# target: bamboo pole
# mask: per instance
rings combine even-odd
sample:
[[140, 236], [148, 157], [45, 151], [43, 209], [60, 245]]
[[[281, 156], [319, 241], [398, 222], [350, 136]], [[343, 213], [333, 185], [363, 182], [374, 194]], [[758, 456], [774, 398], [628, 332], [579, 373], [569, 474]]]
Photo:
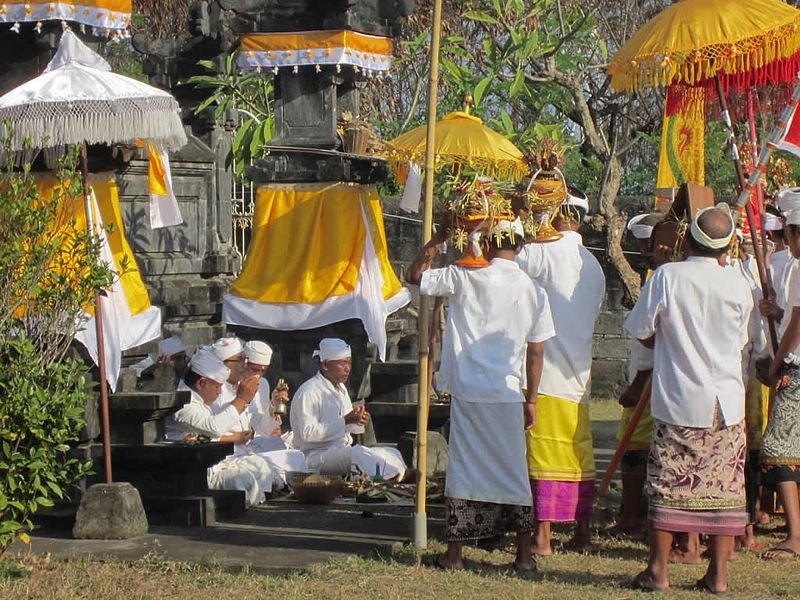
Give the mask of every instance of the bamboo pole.
[[[430, 296], [420, 295], [418, 330], [419, 357], [418, 362], [417, 431], [416, 435], [417, 463], [417, 483], [415, 509], [413, 517], [413, 542], [416, 547], [422, 549], [427, 547], [426, 485], [427, 479], [427, 432], [430, 396], [429, 391], [430, 383], [428, 379], [429, 366]], [[437, 113], [442, 0], [434, 0], [433, 11], [430, 56], [430, 74], [428, 94], [428, 108], [426, 137], [425, 180], [423, 212], [422, 245], [426, 245], [432, 235], [435, 156], [435, 130]]]
[[[753, 93], [752, 89], [748, 89], [747, 94], [747, 104], [751, 152], [751, 164], [756, 167], [758, 160], [758, 137]], [[759, 213], [759, 222], [761, 223], [762, 231], [761, 238], [766, 267], [771, 270], [771, 261], [768, 250], [768, 243], [765, 226], [766, 214], [766, 208], [763, 185], [756, 186], [757, 202]], [[764, 293], [764, 297], [768, 297], [768, 293]]]
[[[715, 75], [715, 84], [724, 122], [728, 131], [729, 142], [731, 146], [731, 152], [738, 179], [740, 192], [748, 189], [748, 184], [743, 172], [736, 138], [727, 104], [726, 96], [719, 75]], [[750, 233], [760, 281], [762, 289], [768, 293], [771, 287], [771, 277], [766, 263], [762, 245], [759, 240], [751, 203], [749, 197], [755, 186], [750, 186], [748, 196], [743, 206], [750, 229]], [[768, 325], [771, 343], [774, 351], [778, 349], [778, 338], [774, 320], [770, 317], [768, 321]], [[741, 194], [737, 206], [742, 207]]]
[[[100, 293], [95, 294], [95, 322], [101, 403], [101, 414], [105, 478], [107, 485], [112, 483], [112, 470], [110, 436], [110, 425], [105, 353], [103, 324]], [[81, 149], [80, 165], [83, 183], [84, 207], [86, 215], [87, 229], [90, 238], [94, 239], [95, 235], [93, 209], [91, 203], [91, 193], [89, 183], [87, 151], [85, 142]]]

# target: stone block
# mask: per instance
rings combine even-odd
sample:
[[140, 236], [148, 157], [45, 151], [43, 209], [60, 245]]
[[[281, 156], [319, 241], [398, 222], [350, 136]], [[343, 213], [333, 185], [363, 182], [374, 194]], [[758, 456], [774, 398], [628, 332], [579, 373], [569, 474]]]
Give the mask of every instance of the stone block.
[[[439, 432], [427, 431], [427, 471], [428, 475], [440, 475], [446, 473], [448, 458], [449, 454], [447, 441]], [[410, 467], [414, 467], [417, 461], [416, 440], [416, 433], [412, 431], [402, 435], [398, 442], [397, 447], [406, 463]]]
[[615, 359], [625, 361], [629, 358], [632, 341], [630, 338], [609, 335], [603, 336], [595, 337], [593, 354], [596, 359]]
[[623, 325], [628, 313], [620, 311], [613, 311], [609, 312], [602, 312], [599, 316], [594, 331], [595, 335], [601, 334], [624, 335]]
[[591, 394], [594, 397], [616, 397], [622, 390], [627, 383], [627, 361], [600, 359], [594, 359], [592, 367]]
[[148, 531], [148, 523], [138, 490], [126, 481], [107, 484], [96, 484], [90, 487], [82, 497], [73, 529], [73, 537], [80, 539], [128, 539], [145, 535]]

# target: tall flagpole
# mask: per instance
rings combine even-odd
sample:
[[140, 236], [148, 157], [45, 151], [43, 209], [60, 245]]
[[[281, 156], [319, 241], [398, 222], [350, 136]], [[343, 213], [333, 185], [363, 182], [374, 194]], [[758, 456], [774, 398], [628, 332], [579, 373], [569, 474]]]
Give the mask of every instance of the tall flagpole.
[[[413, 516], [413, 543], [416, 548], [425, 549], [427, 545], [426, 485], [427, 481], [427, 432], [430, 397], [428, 375], [429, 356], [430, 296], [420, 295], [418, 323], [418, 343], [419, 347], [418, 376], [416, 452], [417, 458], [417, 482], [415, 512]], [[427, 244], [432, 235], [435, 156], [435, 129], [437, 113], [442, 0], [434, 0], [430, 54], [430, 73], [428, 95], [428, 108], [426, 137], [425, 178], [423, 213], [422, 245]]]

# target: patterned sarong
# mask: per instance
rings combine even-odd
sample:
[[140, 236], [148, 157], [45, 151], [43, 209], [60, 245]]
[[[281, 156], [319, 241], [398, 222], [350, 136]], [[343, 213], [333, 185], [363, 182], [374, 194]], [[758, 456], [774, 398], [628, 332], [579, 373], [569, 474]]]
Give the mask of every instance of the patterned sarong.
[[783, 482], [800, 482], [800, 369], [796, 366], [786, 366], [781, 374], [789, 377], [788, 385], [775, 394], [769, 420], [762, 438], [760, 459], [763, 476], [763, 483], [770, 486]]
[[674, 532], [696, 532], [714, 535], [742, 535], [747, 522], [745, 488], [745, 472], [746, 442], [744, 421], [726, 428], [720, 412], [716, 410], [711, 428], [691, 428], [672, 425], [654, 420], [653, 441], [649, 455], [646, 489], [649, 501], [649, 518], [654, 528]]
[[474, 501], [454, 498], [446, 498], [446, 507], [445, 532], [444, 537], [446, 542], [454, 542], [490, 538], [506, 532], [528, 532], [532, 530], [531, 506], [525, 506]]

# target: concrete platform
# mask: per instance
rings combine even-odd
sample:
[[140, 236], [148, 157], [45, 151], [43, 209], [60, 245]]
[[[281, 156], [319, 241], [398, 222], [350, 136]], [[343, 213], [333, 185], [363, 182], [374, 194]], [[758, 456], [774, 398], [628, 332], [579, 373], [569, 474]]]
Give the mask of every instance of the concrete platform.
[[[353, 501], [341, 500], [326, 506], [303, 505], [289, 500], [277, 500], [249, 510], [242, 516], [231, 521], [204, 528], [152, 527], [146, 536], [130, 540], [74, 540], [68, 534], [34, 533], [29, 547], [15, 542], [10, 551], [20, 553], [49, 553], [55, 557], [129, 560], [137, 560], [149, 554], [155, 554], [168, 560], [219, 565], [224, 570], [237, 571], [247, 568], [255, 572], [278, 574], [304, 569], [313, 564], [348, 555], [366, 555], [377, 549], [410, 540], [412, 504], [357, 504]], [[437, 505], [429, 514], [429, 535], [440, 537], [443, 526], [443, 507]]]

